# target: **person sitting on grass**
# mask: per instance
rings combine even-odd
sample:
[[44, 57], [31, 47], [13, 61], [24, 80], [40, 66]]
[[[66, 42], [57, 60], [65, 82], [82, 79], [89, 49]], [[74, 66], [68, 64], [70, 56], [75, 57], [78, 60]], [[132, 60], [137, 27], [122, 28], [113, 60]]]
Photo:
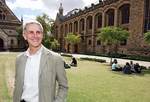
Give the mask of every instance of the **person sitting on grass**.
[[64, 68], [67, 69], [71, 68], [69, 64], [67, 64], [64, 60]]
[[112, 71], [122, 71], [122, 68], [116, 63], [118, 63], [117, 60], [118, 59], [114, 59], [112, 66]]
[[127, 61], [126, 64], [123, 69], [123, 73], [126, 74], [132, 74], [131, 69], [131, 67], [129, 63]]
[[72, 56], [72, 61], [70, 65], [71, 66], [77, 67], [77, 61], [74, 56], [73, 58]]
[[134, 67], [135, 65], [134, 66], [133, 61], [130, 61], [131, 72], [135, 73], [136, 72]]
[[136, 63], [134, 66], [134, 69], [136, 73], [141, 73], [141, 68], [139, 64], [140, 63]]

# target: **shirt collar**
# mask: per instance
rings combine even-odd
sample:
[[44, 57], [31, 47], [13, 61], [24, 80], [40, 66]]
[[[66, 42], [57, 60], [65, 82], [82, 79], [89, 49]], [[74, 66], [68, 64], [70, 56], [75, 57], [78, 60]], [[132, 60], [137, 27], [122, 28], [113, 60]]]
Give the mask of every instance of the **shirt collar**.
[[29, 51], [29, 47], [25, 53], [25, 55], [29, 57], [29, 56], [38, 55], [42, 52], [43, 46], [43, 44], [40, 48], [35, 54], [31, 55], [30, 55]]

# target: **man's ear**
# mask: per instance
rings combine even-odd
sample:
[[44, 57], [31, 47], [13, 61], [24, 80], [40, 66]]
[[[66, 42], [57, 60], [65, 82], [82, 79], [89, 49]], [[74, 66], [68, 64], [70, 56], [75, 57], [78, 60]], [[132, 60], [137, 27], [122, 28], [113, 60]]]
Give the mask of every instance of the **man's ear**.
[[27, 34], [23, 33], [23, 37], [26, 41], [27, 40], [26, 35]]

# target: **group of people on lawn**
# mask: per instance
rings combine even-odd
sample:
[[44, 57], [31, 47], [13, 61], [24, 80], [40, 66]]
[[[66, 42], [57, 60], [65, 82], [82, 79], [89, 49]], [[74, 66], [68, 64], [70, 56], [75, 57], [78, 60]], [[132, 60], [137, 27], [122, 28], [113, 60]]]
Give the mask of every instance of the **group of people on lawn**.
[[122, 67], [118, 65], [118, 63], [117, 59], [114, 59], [113, 63], [112, 61], [112, 67], [111, 65], [112, 71], [121, 71], [126, 74], [139, 73], [141, 73], [141, 68], [139, 64], [140, 63], [133, 64], [133, 61], [130, 61], [130, 64], [129, 62], [125, 62], [127, 63]]

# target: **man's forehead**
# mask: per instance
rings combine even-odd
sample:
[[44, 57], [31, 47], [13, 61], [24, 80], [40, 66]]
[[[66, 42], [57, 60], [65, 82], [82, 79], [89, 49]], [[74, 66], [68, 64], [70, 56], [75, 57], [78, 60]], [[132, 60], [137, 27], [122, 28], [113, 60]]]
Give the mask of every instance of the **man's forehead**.
[[33, 30], [33, 28], [39, 30], [37, 29], [41, 30], [42, 28], [37, 24], [30, 24], [28, 25], [27, 26], [28, 31], [29, 30]]

